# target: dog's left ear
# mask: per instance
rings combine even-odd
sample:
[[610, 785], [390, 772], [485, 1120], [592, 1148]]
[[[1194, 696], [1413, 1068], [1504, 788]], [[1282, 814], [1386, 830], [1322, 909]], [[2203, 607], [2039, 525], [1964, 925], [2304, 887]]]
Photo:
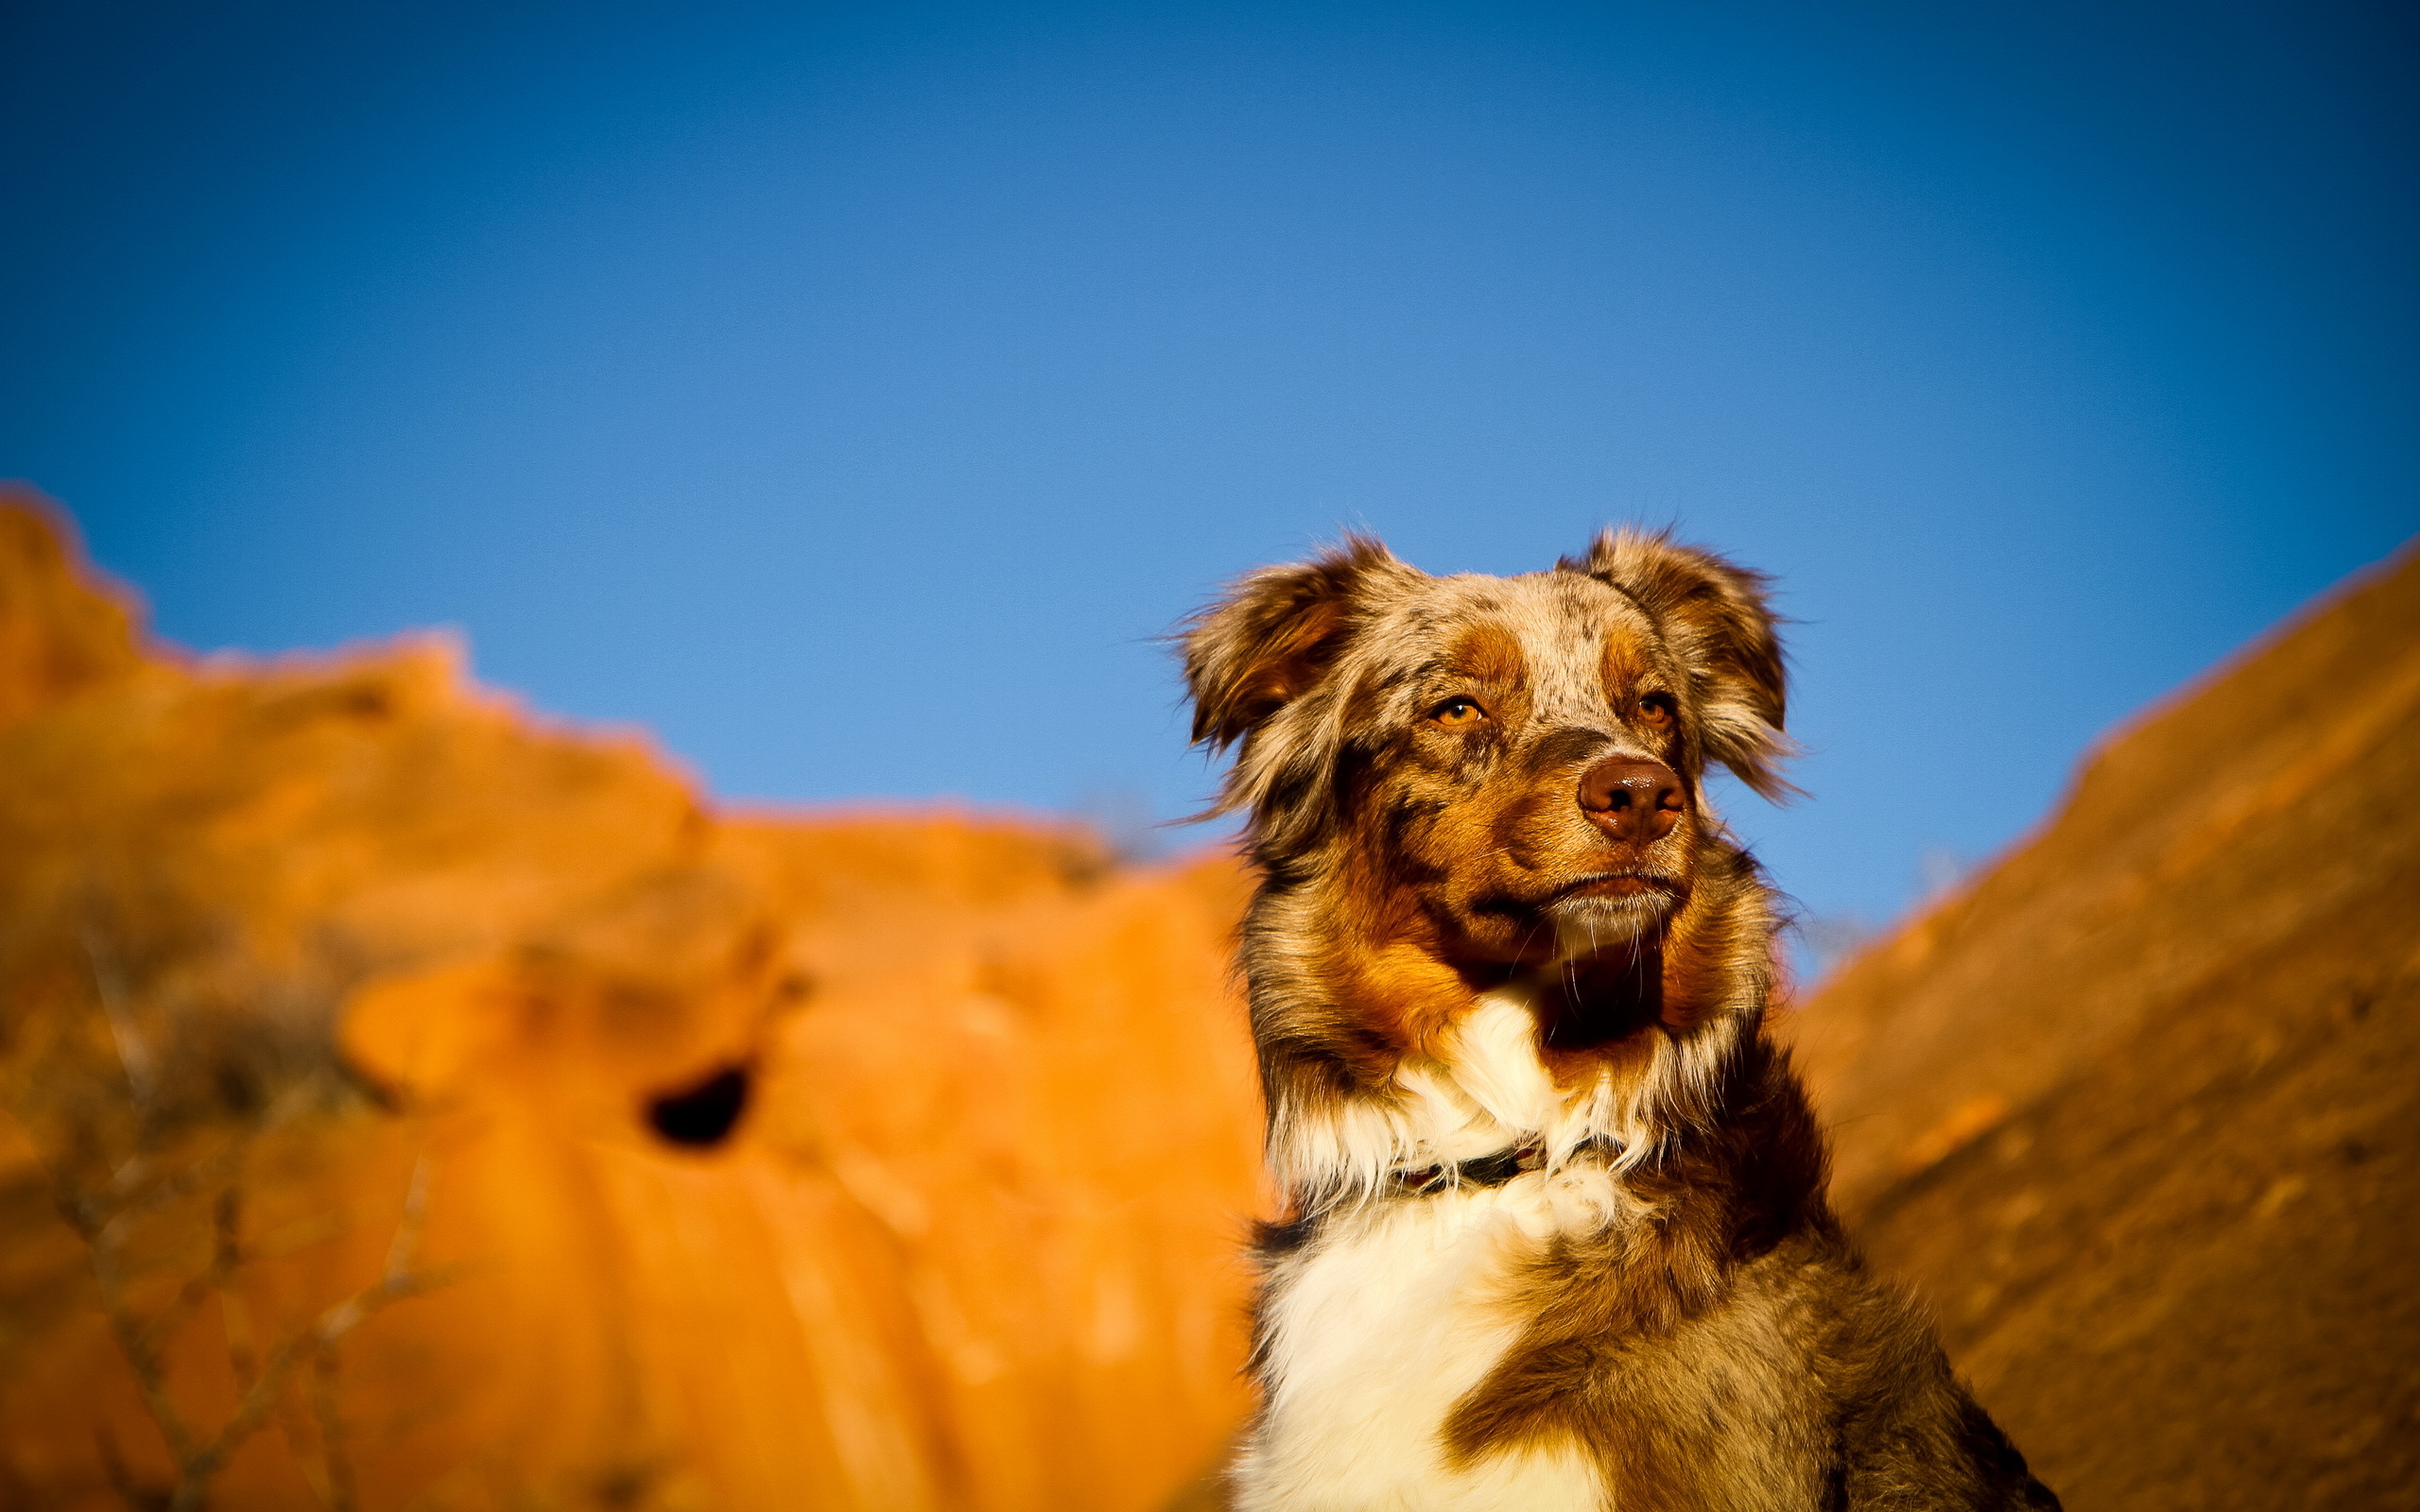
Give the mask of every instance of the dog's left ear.
[[1187, 622], [1182, 634], [1184, 671], [1195, 707], [1193, 740], [1218, 750], [1243, 738], [1316, 685], [1333, 663], [1353, 628], [1359, 597], [1370, 581], [1411, 574], [1377, 540], [1349, 533], [1339, 544], [1302, 563], [1259, 569], [1232, 583], [1225, 597]]
[[1631, 597], [1653, 619], [1685, 668], [1704, 759], [1721, 763], [1760, 796], [1777, 803], [1799, 791], [1780, 775], [1779, 765], [1797, 751], [1785, 731], [1787, 688], [1784, 661], [1768, 601], [1768, 578], [1703, 549], [1672, 543], [1667, 532], [1650, 534], [1627, 528], [1601, 532], [1584, 558], [1563, 558], [1559, 567], [1595, 577]]

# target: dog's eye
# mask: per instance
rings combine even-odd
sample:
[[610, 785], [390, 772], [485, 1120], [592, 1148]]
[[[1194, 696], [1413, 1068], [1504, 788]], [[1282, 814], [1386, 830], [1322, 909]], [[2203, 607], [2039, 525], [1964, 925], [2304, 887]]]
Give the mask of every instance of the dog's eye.
[[1448, 726], [1465, 726], [1485, 718], [1485, 713], [1476, 702], [1466, 697], [1456, 697], [1447, 700], [1432, 711], [1431, 717], [1438, 723]]
[[1643, 696], [1639, 701], [1639, 718], [1648, 725], [1660, 728], [1670, 725], [1677, 712], [1675, 701], [1669, 694], [1656, 693]]

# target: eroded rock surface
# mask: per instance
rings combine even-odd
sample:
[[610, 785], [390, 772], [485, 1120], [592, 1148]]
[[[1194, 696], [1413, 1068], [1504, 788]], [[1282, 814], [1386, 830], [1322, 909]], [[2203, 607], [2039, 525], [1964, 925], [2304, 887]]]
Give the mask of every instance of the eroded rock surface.
[[1225, 963], [1241, 882], [1225, 859], [1121, 870], [1086, 835], [1043, 823], [934, 813], [800, 816], [714, 813], [643, 740], [551, 726], [469, 684], [441, 641], [259, 663], [142, 650], [124, 601], [78, 576], [38, 507], [0, 507], [0, 1057], [9, 1120], [0, 1152], [0, 1503], [59, 1507], [175, 1504], [258, 1507], [1148, 1508], [1200, 1469], [1242, 1411], [1239, 1233], [1257, 1207], [1255, 1091]]
[[2108, 740], [2042, 830], [1963, 890], [1841, 971], [1797, 1016], [1802, 1060], [1836, 1133], [1838, 1193], [1878, 1263], [1911, 1280], [1939, 1314], [1951, 1352], [2048, 1482], [2078, 1509], [2420, 1506], [2420, 558], [2408, 551]]

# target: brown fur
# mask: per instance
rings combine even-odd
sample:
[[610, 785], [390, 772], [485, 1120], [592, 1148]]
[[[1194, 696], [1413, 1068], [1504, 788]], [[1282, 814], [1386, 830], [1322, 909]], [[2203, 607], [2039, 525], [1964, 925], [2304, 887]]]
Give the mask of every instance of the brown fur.
[[[1595, 1460], [1622, 1512], [1705, 1507], [2055, 1507], [1953, 1377], [1924, 1325], [1898, 1297], [1868, 1277], [1824, 1202], [1824, 1146], [1794, 1074], [1760, 1028], [1772, 979], [1772, 919], [1762, 876], [1704, 801], [1704, 772], [1720, 764], [1764, 796], [1784, 796], [1786, 674], [1762, 576], [1661, 536], [1607, 532], [1584, 555], [1524, 578], [1428, 577], [1361, 537], [1304, 564], [1252, 573], [1188, 627], [1184, 647], [1199, 741], [1240, 747], [1220, 807], [1242, 810], [1262, 879], [1241, 946], [1277, 1163], [1292, 1211], [1263, 1238], [1270, 1263], [1310, 1249], [1357, 1203], [1424, 1200], [1437, 1186], [1424, 1166], [1376, 1193], [1319, 1173], [1310, 1137], [1350, 1105], [1402, 1106], [1398, 1070], [1448, 1053], [1451, 1028], [1492, 989], [1528, 992], [1537, 1057], [1555, 1086], [1580, 1091], [1608, 1080], [1650, 1110], [1650, 1143], [1611, 1156], [1632, 1218], [1554, 1235], [1523, 1265], [1509, 1303], [1524, 1320], [1519, 1337], [1440, 1428], [1447, 1462], [1466, 1466], [1525, 1444], [1575, 1443]], [[1599, 763], [1678, 781], [1662, 836], [1587, 809], [1585, 775]]]

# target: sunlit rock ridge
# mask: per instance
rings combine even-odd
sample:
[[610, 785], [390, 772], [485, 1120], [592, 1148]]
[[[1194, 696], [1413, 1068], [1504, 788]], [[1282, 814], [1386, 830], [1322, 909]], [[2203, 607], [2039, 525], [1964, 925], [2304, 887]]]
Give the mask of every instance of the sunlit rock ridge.
[[1242, 1409], [1240, 1235], [1256, 1206], [1256, 1092], [1225, 962], [1242, 882], [1225, 858], [1120, 870], [1086, 834], [1050, 824], [934, 811], [797, 816], [717, 812], [641, 739], [550, 724], [464, 680], [454, 646], [425, 639], [325, 657], [198, 660], [143, 643], [127, 607], [66, 553], [56, 517], [26, 503], [0, 511], [0, 1061], [10, 1125], [0, 1183], [0, 1480], [44, 1506], [115, 1506], [206, 1485], [213, 1506], [1133, 1508], [1153, 1505], [1209, 1461]]

